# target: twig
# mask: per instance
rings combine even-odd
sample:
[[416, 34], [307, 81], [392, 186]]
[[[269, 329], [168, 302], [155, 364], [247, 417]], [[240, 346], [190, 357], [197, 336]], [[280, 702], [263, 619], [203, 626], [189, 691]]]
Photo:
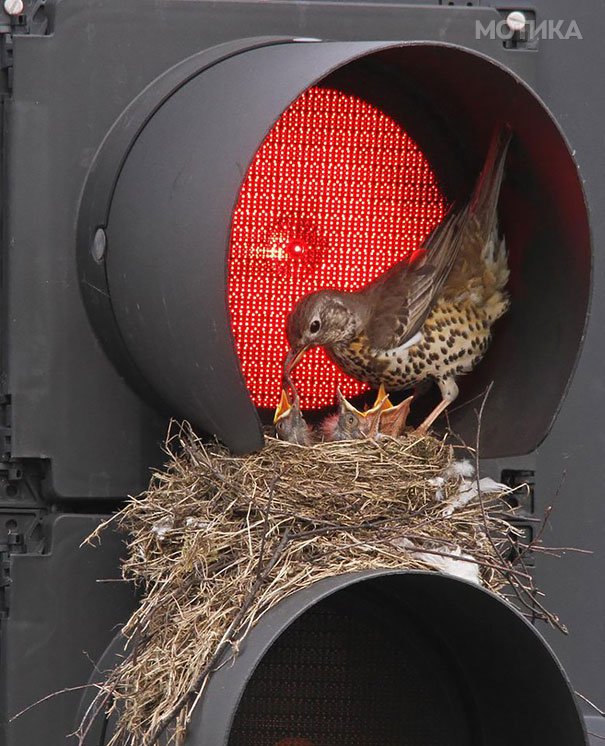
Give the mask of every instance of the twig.
[[289, 531], [286, 530], [265, 569], [259, 574], [248, 595], [233, 620], [224, 634], [221, 642], [210, 659], [196, 677], [192, 686], [176, 703], [172, 709], [162, 718], [162, 723], [153, 731], [145, 742], [146, 746], [154, 746], [170, 724], [176, 719], [187, 704], [197, 696], [199, 690], [203, 685], [207, 677], [232, 643], [230, 638], [235, 637], [242, 621], [255, 598], [258, 591], [283, 553], [285, 547], [289, 540]]
[[[537, 534], [527, 546], [525, 549], [525, 553], [531, 551], [529, 546], [540, 544], [544, 533], [547, 526], [553, 509], [553, 505], [551, 505], [546, 508], [542, 522]], [[553, 504], [559, 495], [566, 478], [566, 471], [564, 470], [561, 475], [561, 478], [553, 496]]]
[[267, 502], [265, 508], [260, 510], [263, 514], [263, 530], [261, 542], [258, 559], [256, 575], [257, 581], [262, 572], [262, 568], [264, 557], [265, 547], [270, 529], [269, 528], [269, 518], [276, 485], [280, 476], [276, 473], [269, 485]]
[[83, 690], [89, 688], [95, 688], [102, 689], [103, 685], [102, 682], [88, 684], [65, 688], [51, 693], [43, 697], [32, 703], [11, 717], [8, 722], [11, 723], [33, 708], [41, 704], [46, 701], [62, 694]]
[[[502, 573], [520, 602], [534, 614], [540, 616], [567, 635], [567, 629], [560, 621], [557, 616], [548, 611], [536, 598], [535, 591], [532, 584], [528, 587], [519, 582], [519, 587], [514, 581], [514, 576], [511, 568]], [[484, 395], [477, 417], [477, 426], [475, 456], [475, 476], [479, 503], [486, 534], [494, 552], [499, 559], [501, 565], [507, 565], [506, 561], [493, 539], [489, 530], [483, 496], [480, 483], [480, 443], [482, 420], [486, 403], [494, 384], [493, 380], [488, 386]], [[531, 597], [531, 604], [524, 599], [523, 592]], [[536, 606], [540, 613], [536, 613]]]
[[[77, 731], [73, 734], [78, 740], [78, 746], [84, 746], [87, 737], [98, 716], [101, 712], [106, 711], [106, 705], [113, 695], [113, 690], [110, 688], [102, 688], [89, 705], [84, 715]], [[104, 696], [99, 696], [101, 691], [104, 691]]]

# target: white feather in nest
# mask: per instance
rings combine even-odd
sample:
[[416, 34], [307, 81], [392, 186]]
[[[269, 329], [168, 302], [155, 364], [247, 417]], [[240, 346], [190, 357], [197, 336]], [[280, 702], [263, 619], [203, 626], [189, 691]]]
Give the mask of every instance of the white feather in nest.
[[460, 547], [457, 546], [453, 548], [446, 547], [439, 550], [455, 556], [450, 557], [446, 557], [425, 552], [418, 552], [414, 553], [416, 557], [430, 565], [440, 572], [451, 575], [476, 584], [481, 586], [479, 567], [473, 557], [463, 553]]
[[[450, 575], [482, 586], [479, 567], [472, 555], [464, 554], [459, 546], [441, 545], [435, 545], [430, 548], [440, 554], [435, 554], [430, 551], [417, 551], [414, 543], [406, 538], [393, 540], [393, 546], [410, 552], [413, 557], [442, 573]], [[446, 557], [444, 554], [451, 555]]]
[[201, 529], [205, 529], [210, 526], [210, 522], [202, 520], [192, 517], [185, 517], [185, 524], [188, 528]]
[[158, 538], [160, 540], [164, 539], [174, 528], [174, 520], [170, 517], [166, 517], [155, 523], [151, 529], [151, 532], [155, 534]]
[[[166, 517], [157, 522], [152, 526], [151, 530], [158, 538], [161, 541], [167, 537], [176, 528], [173, 517]], [[183, 524], [188, 528], [200, 530], [208, 528], [211, 524], [207, 521], [203, 521], [193, 517], [186, 517]]]
[[452, 515], [454, 511], [465, 506], [479, 495], [479, 489], [482, 494], [499, 493], [511, 491], [508, 486], [497, 482], [489, 477], [480, 478], [478, 485], [475, 476], [475, 466], [469, 461], [453, 461], [440, 475], [429, 480], [429, 484], [435, 488], [435, 500], [444, 501], [443, 487], [448, 480], [457, 478], [459, 482], [456, 492], [444, 508], [443, 513], [446, 517]]
[[457, 477], [462, 479], [475, 477], [475, 467], [470, 461], [462, 460], [458, 461], [454, 461], [444, 469], [443, 474], [444, 478], [453, 478]]

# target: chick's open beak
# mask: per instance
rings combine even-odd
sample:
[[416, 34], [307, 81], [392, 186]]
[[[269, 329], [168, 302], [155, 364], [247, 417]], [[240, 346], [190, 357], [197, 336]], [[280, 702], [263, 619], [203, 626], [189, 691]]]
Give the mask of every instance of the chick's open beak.
[[273, 421], [275, 425], [275, 423], [289, 412], [291, 408], [291, 404], [289, 400], [288, 395], [285, 389], [282, 389], [280, 400], [276, 408]]
[[346, 399], [340, 390], [340, 388], [337, 388], [337, 394], [340, 404], [344, 409], [353, 414], [364, 417], [366, 413], [360, 411], [352, 404]]
[[387, 409], [394, 408], [383, 385], [381, 385], [375, 403], [371, 408], [364, 411], [359, 410], [345, 398], [340, 389], [337, 389], [338, 398], [342, 406], [348, 411], [360, 417], [365, 419], [374, 417], [379, 413]]
[[383, 411], [394, 407], [390, 400], [388, 393], [385, 388], [383, 383], [381, 383], [374, 404], [370, 410], [368, 410], [367, 414], [373, 413], [372, 414]]

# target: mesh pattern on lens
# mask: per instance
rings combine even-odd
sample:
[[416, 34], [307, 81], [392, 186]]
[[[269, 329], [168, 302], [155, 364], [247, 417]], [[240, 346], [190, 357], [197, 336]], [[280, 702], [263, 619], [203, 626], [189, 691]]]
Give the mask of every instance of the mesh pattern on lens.
[[[347, 290], [359, 289], [418, 246], [444, 215], [444, 201], [429, 164], [415, 143], [391, 118], [363, 100], [331, 89], [312, 88], [296, 100], [277, 122], [259, 150], [245, 178], [233, 217], [229, 269], [229, 303], [236, 345], [246, 382], [256, 406], [274, 408], [279, 397], [282, 361], [287, 349], [285, 334], [286, 317], [296, 301], [309, 292], [325, 287]], [[311, 409], [333, 404], [337, 384], [348, 398], [367, 388], [342, 374], [320, 349], [309, 352], [295, 373], [303, 407]]]
[[394, 628], [381, 622], [380, 610], [371, 620], [359, 614], [344, 614], [325, 609], [306, 612], [279, 640], [262, 660], [246, 689], [235, 717], [228, 746], [446, 746], [465, 746], [473, 741], [460, 696], [461, 682], [435, 653], [426, 639], [413, 628], [397, 624]]

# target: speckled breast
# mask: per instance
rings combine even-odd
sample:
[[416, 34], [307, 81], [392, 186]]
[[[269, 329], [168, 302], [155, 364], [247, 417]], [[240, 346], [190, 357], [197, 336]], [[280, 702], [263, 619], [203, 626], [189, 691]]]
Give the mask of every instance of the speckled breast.
[[376, 388], [383, 383], [388, 390], [398, 390], [410, 387], [429, 377], [441, 379], [466, 373], [473, 369], [486, 352], [491, 336], [490, 323], [482, 309], [469, 302], [451, 303], [439, 302], [432, 310], [422, 329], [422, 341], [404, 351], [376, 350], [371, 345], [371, 341], [364, 335], [347, 344], [337, 345], [327, 351], [329, 355], [342, 370], [358, 380], [363, 381]]

